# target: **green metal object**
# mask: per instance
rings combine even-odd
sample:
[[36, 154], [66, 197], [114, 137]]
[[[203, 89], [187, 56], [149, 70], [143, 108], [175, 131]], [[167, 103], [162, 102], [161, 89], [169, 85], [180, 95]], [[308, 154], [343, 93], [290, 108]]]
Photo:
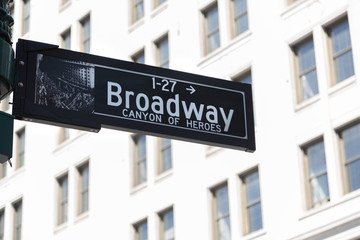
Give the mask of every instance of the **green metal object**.
[[[11, 45], [12, 45], [11, 39], [12, 35], [12, 27], [14, 23], [13, 18], [9, 14], [9, 4], [13, 0], [0, 0], [0, 101], [12, 92], [14, 83], [14, 52]], [[14, 116], [8, 114], [0, 111], [0, 163], [3, 163], [7, 161], [12, 157], [13, 143], [13, 132]]]
[[3, 163], [7, 161], [12, 157], [13, 143], [13, 134], [14, 116], [0, 111], [0, 163]]
[[14, 65], [15, 67], [14, 58], [14, 52], [11, 45], [12, 29], [11, 29], [14, 23], [13, 18], [9, 14], [9, 4], [13, 0], [0, 0], [0, 101], [12, 92], [14, 83]]

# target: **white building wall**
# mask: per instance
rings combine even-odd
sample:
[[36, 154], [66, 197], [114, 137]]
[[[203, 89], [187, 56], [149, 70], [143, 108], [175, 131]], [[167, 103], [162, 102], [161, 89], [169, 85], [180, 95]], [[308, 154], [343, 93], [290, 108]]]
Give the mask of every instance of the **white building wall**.
[[[224, 182], [228, 183], [231, 231], [232, 239], [356, 239], [360, 237], [359, 220], [360, 190], [344, 194], [338, 138], [334, 130], [360, 117], [359, 85], [357, 77], [360, 72], [360, 32], [358, 27], [360, 18], [360, 2], [356, 0], [300, 0], [289, 7], [286, 0], [270, 1], [248, 0], [249, 30], [236, 38], [231, 40], [228, 11], [229, 1], [218, 0], [221, 41], [221, 47], [208, 55], [203, 55], [203, 35], [201, 11], [214, 1], [210, 0], [169, 0], [164, 5], [154, 9], [151, 1], [145, 0], [145, 18], [134, 24], [130, 24], [130, 1], [108, 1], [73, 0], [63, 8], [58, 1], [31, 0], [31, 13], [30, 32], [21, 37], [21, 0], [15, 0], [15, 15], [14, 40], [20, 37], [53, 44], [60, 44], [60, 35], [71, 28], [71, 50], [80, 51], [80, 21], [90, 14], [91, 24], [91, 53], [112, 58], [131, 60], [131, 56], [144, 48], [146, 64], [155, 65], [155, 42], [167, 33], [169, 38], [170, 68], [229, 80], [248, 70], [252, 73], [256, 123], [256, 153], [250, 153], [211, 147], [179, 141], [172, 141], [173, 169], [158, 176], [156, 172], [157, 160], [156, 137], [147, 136], [147, 182], [134, 188], [132, 184], [132, 151], [131, 133], [104, 129], [97, 134], [71, 130], [71, 138], [62, 144], [58, 144], [59, 127], [20, 121], [15, 121], [15, 132], [25, 127], [26, 131], [25, 166], [20, 169], [8, 168], [7, 176], [0, 180], [0, 209], [5, 208], [5, 240], [13, 239], [12, 203], [22, 198], [23, 204], [23, 239], [134, 239], [133, 224], [148, 218], [148, 240], [159, 239], [159, 222], [158, 213], [172, 206], [174, 211], [175, 239], [213, 239], [210, 189]], [[326, 41], [323, 27], [346, 12], [349, 16], [355, 71], [354, 76], [335, 86], [330, 86]], [[306, 210], [304, 166], [300, 146], [320, 136], [324, 137], [331, 202], [314, 209]], [[303, 104], [296, 104], [296, 96], [293, 61], [291, 46], [312, 32], [314, 41], [320, 95]], [[244, 236], [242, 197], [240, 176], [255, 167], [259, 169], [262, 207], [263, 229]], [[81, 216], [77, 216], [77, 167], [85, 161], [89, 161], [90, 171], [90, 188], [89, 211]], [[69, 207], [67, 223], [57, 226], [57, 177], [67, 172], [69, 179]]]

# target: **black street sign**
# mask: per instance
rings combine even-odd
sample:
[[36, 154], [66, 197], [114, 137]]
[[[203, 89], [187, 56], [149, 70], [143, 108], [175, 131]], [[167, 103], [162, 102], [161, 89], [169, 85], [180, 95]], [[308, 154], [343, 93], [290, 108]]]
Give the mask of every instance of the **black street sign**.
[[254, 126], [251, 85], [208, 77], [124, 61], [107, 58], [61, 49], [56, 46], [31, 41], [19, 40], [17, 47], [17, 81], [14, 93], [14, 101], [13, 114], [19, 119], [27, 120], [97, 132], [103, 127], [145, 134], [254, 152], [255, 148]]

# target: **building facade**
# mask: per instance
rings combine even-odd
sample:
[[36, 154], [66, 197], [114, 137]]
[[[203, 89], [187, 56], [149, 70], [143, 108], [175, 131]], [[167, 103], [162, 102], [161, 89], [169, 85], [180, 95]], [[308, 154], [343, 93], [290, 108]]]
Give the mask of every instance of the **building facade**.
[[[15, 20], [13, 41], [22, 38], [58, 45], [66, 49], [220, 78], [229, 81], [239, 81], [252, 85], [257, 151], [250, 153], [126, 132], [102, 129], [99, 134], [23, 121], [15, 121], [13, 167], [5, 164], [0, 167], [0, 240], [27, 239], [176, 239], [245, 239], [354, 239], [360, 239], [360, 90], [358, 77], [360, 73], [360, 1], [356, 0], [149, 0], [100, 1], [88, 0], [14, 0], [11, 6], [11, 13]], [[11, 97], [1, 102], [2, 110], [11, 113]], [[84, 67], [78, 74], [88, 74]]]

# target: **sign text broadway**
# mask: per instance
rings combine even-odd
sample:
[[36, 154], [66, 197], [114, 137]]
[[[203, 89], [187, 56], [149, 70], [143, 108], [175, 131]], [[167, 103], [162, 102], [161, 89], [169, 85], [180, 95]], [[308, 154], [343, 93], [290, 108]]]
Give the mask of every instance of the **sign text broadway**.
[[154, 125], [162, 125], [168, 127], [208, 133], [215, 135], [225, 135], [243, 139], [247, 138], [245, 109], [238, 106], [244, 106], [244, 93], [240, 91], [196, 83], [190, 81], [186, 79], [176, 79], [118, 69], [112, 69], [97, 67], [95, 69], [95, 79], [102, 79], [96, 81], [95, 90], [95, 114], [116, 118], [125, 119], [147, 123]]

